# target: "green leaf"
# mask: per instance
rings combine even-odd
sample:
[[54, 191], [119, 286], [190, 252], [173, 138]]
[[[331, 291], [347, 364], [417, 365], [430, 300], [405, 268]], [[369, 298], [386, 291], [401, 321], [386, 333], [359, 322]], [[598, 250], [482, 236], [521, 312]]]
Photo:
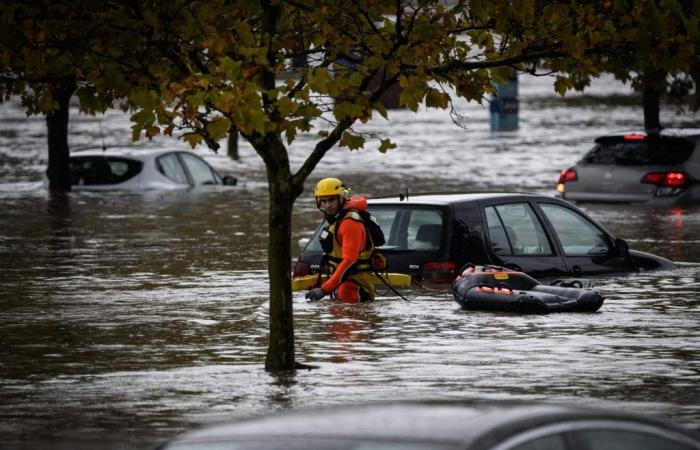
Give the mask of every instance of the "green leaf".
[[365, 138], [361, 136], [355, 135], [349, 132], [344, 132], [338, 146], [342, 147], [347, 146], [350, 150], [354, 150], [359, 149], [364, 147]]
[[207, 131], [212, 139], [217, 140], [224, 139], [222, 138], [226, 137], [231, 127], [231, 122], [228, 118], [224, 117], [217, 117], [217, 118], [208, 123], [206, 127]]
[[427, 107], [433, 107], [442, 109], [446, 109], [448, 105], [449, 99], [449, 95], [440, 91], [436, 89], [430, 88], [426, 94], [425, 102]]
[[320, 93], [328, 93], [329, 87], [329, 83], [332, 83], [332, 78], [327, 68], [322, 67], [311, 69], [308, 73], [308, 84], [311, 90]]
[[386, 153], [388, 150], [396, 148], [398, 146], [394, 143], [392, 143], [390, 139], [380, 139], [380, 143], [379, 150], [382, 153]]
[[555, 80], [554, 87], [555, 91], [561, 95], [563, 97], [571, 85], [571, 81], [567, 78], [563, 77], [557, 77], [556, 82]]
[[194, 148], [203, 141], [203, 137], [198, 133], [193, 132], [191, 133], [187, 133], [182, 136], [182, 139], [190, 144], [192, 148]]
[[220, 58], [219, 62], [221, 71], [224, 73], [229, 80], [234, 80], [239, 78], [241, 74], [242, 61], [235, 61], [226, 55], [225, 57]]

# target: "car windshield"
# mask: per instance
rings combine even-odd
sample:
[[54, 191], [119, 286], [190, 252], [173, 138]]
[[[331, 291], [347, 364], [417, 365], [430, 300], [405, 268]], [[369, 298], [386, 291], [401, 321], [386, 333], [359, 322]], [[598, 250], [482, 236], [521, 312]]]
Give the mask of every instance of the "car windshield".
[[[386, 244], [380, 248], [385, 250], [406, 251], [438, 251], [442, 246], [443, 240], [444, 218], [442, 209], [419, 206], [409, 207], [394, 205], [370, 205], [368, 209], [377, 220], [385, 236]], [[309, 251], [322, 251], [318, 236], [327, 222], [324, 221], [311, 239], [306, 248]]]
[[693, 151], [693, 142], [682, 138], [662, 137], [658, 139], [628, 140], [620, 138], [605, 138], [597, 140], [596, 146], [584, 156], [583, 162], [591, 164], [643, 165], [675, 165], [680, 164], [687, 160]]
[[93, 157], [74, 157], [70, 159], [70, 167], [73, 185], [105, 185], [121, 183], [131, 178], [140, 172], [142, 167], [142, 162], [123, 158], [95, 156]]

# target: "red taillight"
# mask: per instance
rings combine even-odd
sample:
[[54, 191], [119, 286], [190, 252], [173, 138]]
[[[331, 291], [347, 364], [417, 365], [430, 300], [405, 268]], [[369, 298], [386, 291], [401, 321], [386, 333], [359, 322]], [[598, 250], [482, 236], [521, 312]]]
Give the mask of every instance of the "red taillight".
[[685, 174], [681, 172], [670, 172], [665, 175], [664, 185], [671, 187], [682, 187], [687, 183], [687, 178]]
[[624, 140], [643, 140], [647, 137], [646, 136], [645, 134], [634, 133], [631, 133], [623, 136]]
[[293, 278], [305, 276], [311, 274], [311, 269], [308, 263], [301, 261], [297, 261], [294, 267], [292, 272], [292, 276]]
[[446, 261], [442, 262], [429, 262], [422, 265], [422, 277], [424, 282], [443, 283], [448, 283], [452, 282], [455, 276], [456, 264], [451, 261]]
[[567, 182], [576, 181], [577, 181], [577, 173], [574, 169], [570, 168], [569, 169], [563, 170], [562, 170], [557, 184], [563, 184]]
[[644, 184], [652, 184], [661, 187], [666, 187], [679, 188], [685, 186], [688, 180], [686, 174], [682, 172], [650, 172], [643, 176], [640, 182]]

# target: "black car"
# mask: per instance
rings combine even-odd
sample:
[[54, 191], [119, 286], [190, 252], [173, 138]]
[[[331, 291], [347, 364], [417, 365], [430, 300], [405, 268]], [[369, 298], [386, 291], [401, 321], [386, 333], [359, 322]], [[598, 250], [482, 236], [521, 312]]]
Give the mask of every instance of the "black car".
[[[574, 276], [633, 271], [640, 269], [673, 269], [678, 267], [666, 258], [628, 249], [626, 241], [614, 237], [611, 233], [576, 207], [560, 199], [540, 195], [509, 193], [476, 193], [472, 194], [428, 195], [412, 196], [408, 199], [386, 198], [369, 200], [369, 210], [377, 218], [386, 237], [386, 244], [380, 248], [388, 257], [389, 272], [410, 274], [416, 282], [448, 283], [452, 281], [459, 270], [466, 263], [498, 265], [525, 272], [536, 277]], [[319, 272], [322, 250], [318, 237], [325, 224], [321, 224], [302, 252], [294, 268], [294, 277]]]
[[359, 405], [338, 405], [330, 407], [279, 413], [260, 418], [209, 427], [181, 435], [164, 445], [160, 450], [254, 450], [293, 449], [316, 450], [326, 449], [347, 450], [567, 450], [700, 450], [700, 440], [692, 431], [670, 423], [632, 414], [588, 408], [555, 405], [506, 402], [486, 403], [447, 401], [414, 401]]

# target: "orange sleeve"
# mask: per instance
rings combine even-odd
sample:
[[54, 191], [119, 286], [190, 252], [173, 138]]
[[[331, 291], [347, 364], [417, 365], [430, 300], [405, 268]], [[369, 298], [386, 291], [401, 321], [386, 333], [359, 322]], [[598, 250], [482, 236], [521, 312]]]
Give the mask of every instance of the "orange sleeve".
[[323, 290], [328, 293], [337, 288], [340, 283], [344, 280], [343, 273], [349, 269], [351, 265], [357, 261], [366, 240], [366, 233], [364, 223], [350, 219], [345, 219], [340, 223], [337, 235], [338, 241], [342, 248], [342, 260], [333, 274], [322, 286]]

